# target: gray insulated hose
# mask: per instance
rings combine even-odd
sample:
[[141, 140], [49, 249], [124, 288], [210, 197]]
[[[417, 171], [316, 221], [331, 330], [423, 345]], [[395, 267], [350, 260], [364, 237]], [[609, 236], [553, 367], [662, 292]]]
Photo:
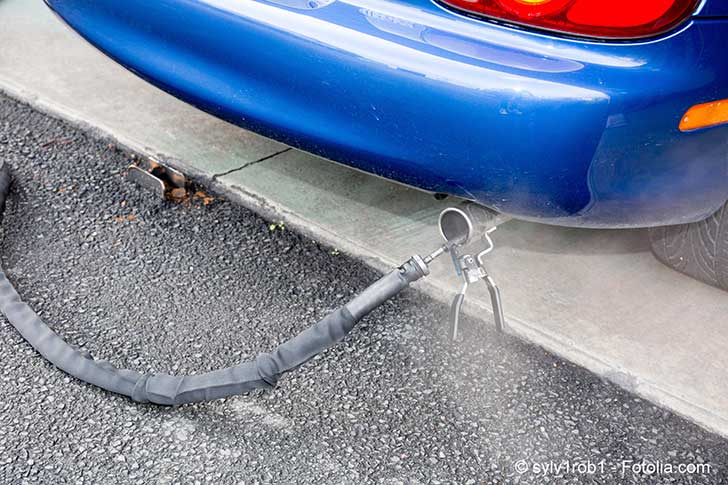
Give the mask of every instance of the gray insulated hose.
[[[62, 339], [23, 301], [0, 268], [0, 310], [14, 327], [33, 348], [56, 367], [78, 379], [109, 391], [127, 396], [138, 402], [149, 402], [162, 405], [177, 405], [213, 400], [245, 393], [258, 388], [273, 388], [282, 374], [298, 367], [344, 338], [364, 316], [414, 282], [428, 273], [427, 267], [419, 257], [415, 256], [403, 265], [381, 278], [348, 303], [289, 340], [281, 344], [272, 353], [261, 353], [252, 361], [199, 375], [175, 376], [164, 374], [143, 374], [130, 370], [117, 368], [108, 362], [98, 360], [77, 350]], [[9, 168], [3, 163], [0, 167], [0, 218], [3, 213], [11, 182]]]

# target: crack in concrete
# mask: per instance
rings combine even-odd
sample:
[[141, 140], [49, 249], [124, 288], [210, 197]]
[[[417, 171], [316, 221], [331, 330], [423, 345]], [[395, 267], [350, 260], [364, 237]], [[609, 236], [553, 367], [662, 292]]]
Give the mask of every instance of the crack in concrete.
[[232, 173], [240, 171], [251, 166], [268, 160], [293, 149], [290, 147], [285, 148], [285, 149], [278, 151], [266, 156], [256, 160], [248, 162], [239, 167], [223, 172], [212, 175], [212, 181], [217, 181], [221, 177], [228, 175]]

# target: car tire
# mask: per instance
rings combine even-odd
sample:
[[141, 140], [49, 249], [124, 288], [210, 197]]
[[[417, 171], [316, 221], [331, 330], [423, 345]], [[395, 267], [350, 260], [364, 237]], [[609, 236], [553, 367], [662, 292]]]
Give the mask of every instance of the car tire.
[[711, 285], [728, 290], [728, 202], [723, 207], [710, 217], [700, 222], [682, 225], [653, 228], [649, 230], [649, 234], [652, 251], [659, 261], [674, 269]]

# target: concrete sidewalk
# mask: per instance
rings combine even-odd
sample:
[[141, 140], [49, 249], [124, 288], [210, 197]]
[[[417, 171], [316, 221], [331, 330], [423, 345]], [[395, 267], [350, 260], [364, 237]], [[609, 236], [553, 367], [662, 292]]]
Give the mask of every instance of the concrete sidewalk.
[[[318, 239], [360, 257], [379, 269], [397, 264], [414, 252], [428, 252], [438, 241], [435, 223], [440, 210], [454, 201], [436, 202], [432, 196], [378, 179], [286, 147], [210, 117], [153, 88], [104, 57], [61, 24], [39, 0], [0, 0], [0, 89], [45, 110], [97, 129], [131, 148], [162, 159], [207, 182], [272, 219], [280, 219]], [[497, 248], [489, 260], [489, 268], [502, 287], [509, 330], [728, 437], [728, 295], [682, 276], [660, 265], [649, 252], [644, 231], [603, 231], [564, 229], [511, 221], [495, 233]], [[423, 290], [447, 302], [458, 285], [445, 260], [434, 267], [433, 275], [420, 285]], [[466, 311], [483, 314], [483, 324], [493, 325], [486, 303], [488, 293], [482, 288], [472, 294]]]

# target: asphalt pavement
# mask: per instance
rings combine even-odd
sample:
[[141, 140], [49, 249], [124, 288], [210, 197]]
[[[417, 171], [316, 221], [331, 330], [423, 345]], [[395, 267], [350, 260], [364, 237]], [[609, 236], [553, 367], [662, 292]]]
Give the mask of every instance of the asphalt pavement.
[[[408, 290], [367, 317], [345, 341], [282, 379], [277, 389], [205, 404], [168, 408], [137, 404], [71, 379], [40, 358], [3, 318], [0, 322], [0, 483], [613, 483], [728, 483], [728, 442], [537, 347], [495, 333], [491, 318], [463, 322], [464, 343], [451, 344], [446, 336], [447, 308], [414, 290]], [[380, 276], [366, 265], [233, 204], [218, 194], [197, 194], [180, 201], [161, 201], [126, 180], [125, 173], [134, 156], [110, 142], [0, 95], [0, 158], [12, 166], [15, 179], [2, 228], [2, 265], [24, 299], [68, 341], [118, 365], [146, 372], [193, 373], [235, 364], [298, 332], [350, 298]]]

